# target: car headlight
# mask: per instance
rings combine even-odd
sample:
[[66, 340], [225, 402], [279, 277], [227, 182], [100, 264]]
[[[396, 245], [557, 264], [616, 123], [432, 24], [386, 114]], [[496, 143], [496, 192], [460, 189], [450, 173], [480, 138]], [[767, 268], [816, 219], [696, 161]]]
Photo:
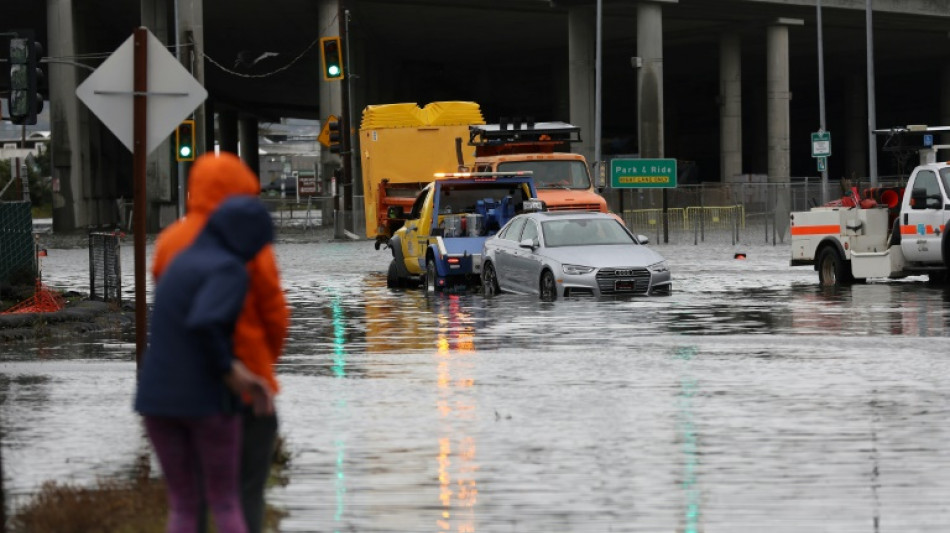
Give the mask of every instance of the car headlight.
[[580, 275], [587, 274], [593, 271], [595, 268], [591, 267], [577, 265], [565, 264], [562, 265], [562, 269], [565, 274], [572, 275]]
[[648, 269], [652, 272], [656, 273], [661, 272], [667, 272], [669, 269], [666, 261], [662, 261], [655, 263], [648, 266]]

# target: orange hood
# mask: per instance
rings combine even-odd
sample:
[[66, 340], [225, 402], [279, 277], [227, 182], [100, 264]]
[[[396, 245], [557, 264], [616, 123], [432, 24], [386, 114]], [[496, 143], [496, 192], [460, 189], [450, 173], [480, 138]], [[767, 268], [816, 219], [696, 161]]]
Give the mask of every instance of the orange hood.
[[260, 195], [260, 185], [259, 181], [253, 172], [242, 160], [232, 153], [222, 152], [219, 154], [207, 153], [199, 157], [193, 165], [189, 174], [187, 208], [190, 213], [208, 215], [213, 211], [228, 197], [234, 195]]

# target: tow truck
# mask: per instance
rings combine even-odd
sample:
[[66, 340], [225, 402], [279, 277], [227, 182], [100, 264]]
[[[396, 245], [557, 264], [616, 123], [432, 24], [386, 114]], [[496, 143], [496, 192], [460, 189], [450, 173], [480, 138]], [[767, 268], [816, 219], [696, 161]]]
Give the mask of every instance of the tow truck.
[[503, 172], [468, 172], [436, 173], [432, 182], [425, 186], [415, 199], [409, 213], [404, 213], [402, 206], [391, 206], [388, 215], [392, 219], [405, 219], [404, 223], [387, 242], [393, 256], [387, 272], [387, 287], [400, 288], [422, 284], [427, 293], [437, 292], [480, 285], [482, 247], [487, 237], [493, 235], [516, 214], [528, 210], [544, 208], [539, 199], [530, 172]]
[[937, 149], [950, 149], [950, 145], [933, 145], [933, 133], [950, 131], [950, 127], [909, 126], [874, 131], [875, 134], [888, 136], [883, 149], [899, 153], [901, 158], [911, 151], [917, 151], [921, 162], [914, 168], [904, 187], [885, 187], [866, 190], [863, 199], [856, 188], [840, 200], [805, 211], [791, 213], [791, 266], [814, 266], [822, 286], [846, 285], [872, 278], [901, 278], [913, 275], [927, 275], [931, 281], [946, 281], [950, 255], [950, 238], [945, 230], [950, 213], [950, 161], [936, 162]]

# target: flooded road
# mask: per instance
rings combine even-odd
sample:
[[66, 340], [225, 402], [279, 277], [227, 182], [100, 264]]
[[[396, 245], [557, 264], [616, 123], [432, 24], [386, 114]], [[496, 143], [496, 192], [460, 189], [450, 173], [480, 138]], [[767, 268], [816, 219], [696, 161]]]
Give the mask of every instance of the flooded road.
[[[544, 303], [529, 297], [502, 295], [489, 299], [473, 294], [425, 296], [417, 290], [396, 291], [385, 288], [386, 254], [366, 242], [281, 243], [276, 248], [294, 315], [286, 354], [281, 362], [278, 407], [290, 460], [287, 485], [270, 490], [268, 500], [288, 511], [280, 531], [623, 532], [880, 532], [946, 530], [950, 489], [947, 416], [950, 405], [950, 293], [919, 278], [823, 291], [813, 270], [789, 267], [787, 246], [743, 246], [747, 260], [735, 260], [733, 246], [655, 246], [670, 262], [674, 278], [673, 296], [599, 301], [583, 299]], [[26, 495], [48, 479], [81, 483], [127, 471], [148, 446], [130, 403], [134, 379], [132, 338], [76, 338], [0, 345], [4, 473], [7, 492]], [[87, 250], [51, 250], [43, 271], [47, 283], [88, 291]], [[131, 245], [123, 249], [123, 271], [132, 274]]]

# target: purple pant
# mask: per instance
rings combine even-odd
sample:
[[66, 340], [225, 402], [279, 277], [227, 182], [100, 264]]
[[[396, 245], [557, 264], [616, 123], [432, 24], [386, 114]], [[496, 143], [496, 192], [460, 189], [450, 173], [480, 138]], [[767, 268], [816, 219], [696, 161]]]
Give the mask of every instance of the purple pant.
[[148, 416], [144, 417], [146, 430], [158, 456], [166, 481], [170, 512], [166, 532], [171, 533], [191, 533], [197, 531], [203, 479], [204, 497], [214, 517], [215, 524], [219, 533], [247, 533], [240, 502], [239, 471], [241, 417], [234, 415], [214, 415], [194, 418]]

